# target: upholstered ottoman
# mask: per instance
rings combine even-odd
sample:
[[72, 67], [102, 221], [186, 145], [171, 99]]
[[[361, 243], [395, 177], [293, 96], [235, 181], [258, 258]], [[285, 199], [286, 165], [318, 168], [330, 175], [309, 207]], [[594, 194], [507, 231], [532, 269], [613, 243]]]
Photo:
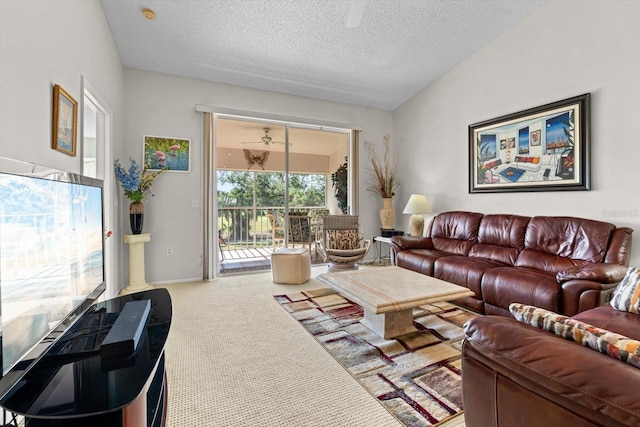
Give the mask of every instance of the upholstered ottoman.
[[271, 255], [271, 264], [274, 283], [283, 284], [301, 284], [306, 282], [310, 279], [311, 271], [310, 254], [307, 248], [286, 248], [279, 249]]

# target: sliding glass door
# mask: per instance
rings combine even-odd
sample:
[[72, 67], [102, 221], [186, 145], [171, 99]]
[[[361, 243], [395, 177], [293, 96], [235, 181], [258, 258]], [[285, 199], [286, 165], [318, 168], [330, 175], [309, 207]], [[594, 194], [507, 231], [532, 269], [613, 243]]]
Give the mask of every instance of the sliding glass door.
[[[322, 215], [348, 212], [348, 180], [341, 177], [346, 174], [350, 132], [346, 130], [327, 130], [305, 125], [223, 117], [217, 117], [215, 139], [217, 220], [219, 272], [238, 272], [270, 267], [270, 254], [279, 247], [304, 245], [315, 251], [315, 227]], [[290, 232], [293, 223], [297, 227]]]

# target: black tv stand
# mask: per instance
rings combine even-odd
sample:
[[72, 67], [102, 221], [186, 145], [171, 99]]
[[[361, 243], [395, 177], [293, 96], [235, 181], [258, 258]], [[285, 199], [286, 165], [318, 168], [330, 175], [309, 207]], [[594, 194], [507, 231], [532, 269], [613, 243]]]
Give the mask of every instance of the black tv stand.
[[[167, 396], [164, 349], [171, 322], [172, 309], [170, 297], [166, 289], [153, 289], [112, 299], [93, 306], [58, 340], [0, 400], [0, 406], [11, 412], [25, 417], [25, 427], [163, 427], [166, 420]], [[135, 353], [120, 357], [102, 358], [98, 348], [127, 302], [148, 298], [151, 302], [149, 318]]]

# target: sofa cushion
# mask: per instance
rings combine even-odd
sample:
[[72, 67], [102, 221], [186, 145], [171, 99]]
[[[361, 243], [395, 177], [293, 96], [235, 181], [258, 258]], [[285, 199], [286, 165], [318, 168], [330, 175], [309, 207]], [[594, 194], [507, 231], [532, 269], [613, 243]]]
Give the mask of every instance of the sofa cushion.
[[501, 159], [493, 159], [495, 160], [488, 161], [483, 164], [484, 169], [491, 169], [501, 165], [502, 163]]
[[553, 333], [566, 339], [571, 340], [636, 367], [640, 368], [640, 341], [631, 339], [623, 335], [612, 332], [541, 308], [517, 303], [512, 303], [509, 308], [514, 317], [519, 321]]
[[553, 254], [530, 249], [525, 249], [521, 251], [515, 264], [517, 267], [521, 267], [535, 269], [555, 274], [561, 271], [565, 271], [577, 266], [582, 266], [588, 264], [584, 261], [576, 260], [567, 257], [563, 257]]
[[[481, 287], [481, 282], [483, 274], [489, 269], [506, 265], [494, 261], [453, 255], [439, 258], [435, 261], [433, 277], [466, 287], [476, 294], [472, 298], [482, 300]], [[481, 309], [481, 305], [475, 309]]]
[[584, 311], [572, 316], [573, 319], [601, 328], [624, 335], [636, 340], [640, 340], [640, 315], [616, 310], [608, 305], [600, 306]]
[[552, 273], [531, 269], [508, 267], [500, 267], [487, 270], [483, 275], [481, 289], [487, 313], [501, 314], [500, 310], [496, 312], [489, 309], [489, 305], [501, 308], [508, 316], [509, 305], [514, 302], [526, 303], [558, 312], [561, 308], [561, 289]]
[[395, 265], [404, 268], [434, 277], [434, 265], [437, 259], [452, 255], [446, 252], [433, 249], [411, 249], [407, 250], [403, 250], [395, 255]]
[[497, 261], [504, 264], [510, 265], [514, 265], [517, 259], [519, 253], [524, 247], [524, 239], [526, 228], [530, 218], [516, 215], [485, 215], [481, 220], [478, 232], [478, 242], [471, 249], [469, 253], [469, 257], [482, 258]]
[[427, 237], [431, 237], [435, 249], [457, 255], [466, 255], [477, 240], [478, 232], [480, 221], [483, 215], [479, 213], [455, 211], [442, 213], [436, 216], [433, 220]]
[[629, 312], [631, 313], [640, 314], [640, 271], [636, 268], [630, 267], [622, 280], [617, 286], [610, 304], [616, 310]]
[[[603, 261], [612, 231], [616, 228], [613, 224], [597, 221], [572, 217], [534, 217], [529, 222], [525, 237], [525, 248], [536, 252], [549, 254], [561, 258], [595, 263]], [[539, 264], [529, 265], [524, 261], [531, 262], [531, 257], [518, 261], [520, 266], [539, 268]], [[561, 269], [572, 267], [564, 265]], [[557, 273], [560, 269], [550, 270]]]

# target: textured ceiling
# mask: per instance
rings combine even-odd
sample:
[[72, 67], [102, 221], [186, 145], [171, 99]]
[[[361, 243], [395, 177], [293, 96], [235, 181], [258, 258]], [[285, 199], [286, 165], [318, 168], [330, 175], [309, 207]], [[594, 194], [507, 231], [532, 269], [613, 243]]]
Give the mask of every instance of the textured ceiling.
[[[351, 0], [102, 0], [102, 4], [124, 66], [364, 106], [393, 110], [438, 78], [521, 20], [542, 4], [543, 0], [366, 0], [360, 26], [348, 29], [346, 24], [351, 8]], [[158, 14], [155, 20], [146, 20], [140, 12], [146, 6]]]

